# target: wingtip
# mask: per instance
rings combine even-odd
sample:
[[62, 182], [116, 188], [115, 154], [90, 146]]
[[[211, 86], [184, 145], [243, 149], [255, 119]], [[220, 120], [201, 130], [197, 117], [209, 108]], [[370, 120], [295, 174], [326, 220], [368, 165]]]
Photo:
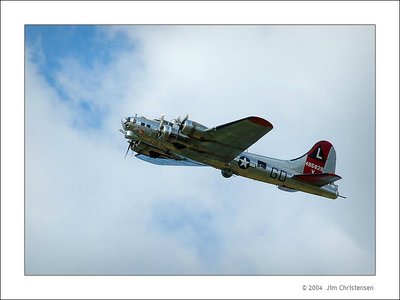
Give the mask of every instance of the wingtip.
[[256, 116], [252, 116], [248, 118], [248, 120], [259, 125], [270, 128], [273, 128], [273, 125], [268, 121], [262, 118]]

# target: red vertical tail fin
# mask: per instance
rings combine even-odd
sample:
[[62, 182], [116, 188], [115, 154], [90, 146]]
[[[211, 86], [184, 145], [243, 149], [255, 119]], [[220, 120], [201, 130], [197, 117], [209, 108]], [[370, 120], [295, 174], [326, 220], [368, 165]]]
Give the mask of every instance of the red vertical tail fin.
[[319, 141], [304, 155], [297, 159], [291, 160], [300, 163], [298, 171], [304, 174], [313, 174], [330, 173], [335, 174], [336, 156], [336, 152], [333, 146], [330, 142], [326, 141]]

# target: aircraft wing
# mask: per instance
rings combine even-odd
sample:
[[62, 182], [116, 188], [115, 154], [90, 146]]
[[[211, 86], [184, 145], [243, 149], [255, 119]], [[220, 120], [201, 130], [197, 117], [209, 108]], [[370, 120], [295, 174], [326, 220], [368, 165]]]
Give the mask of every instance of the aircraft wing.
[[199, 146], [206, 152], [205, 154], [224, 162], [228, 162], [247, 149], [273, 128], [272, 124], [266, 120], [259, 117], [252, 116], [212, 128], [205, 131], [204, 139], [201, 139]]

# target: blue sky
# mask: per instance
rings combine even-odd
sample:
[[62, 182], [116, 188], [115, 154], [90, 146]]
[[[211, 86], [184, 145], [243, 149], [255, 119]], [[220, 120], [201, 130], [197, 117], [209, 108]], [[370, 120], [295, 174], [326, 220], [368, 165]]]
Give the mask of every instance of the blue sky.
[[[375, 161], [375, 26], [32, 26], [26, 26], [25, 104], [26, 108], [26, 273], [31, 274], [158, 274], [370, 275], [375, 273], [375, 172], [370, 171]], [[348, 199], [333, 201], [301, 193], [285, 193], [273, 186], [238, 177], [226, 180], [213, 168], [187, 168], [154, 166], [133, 158], [122, 159], [127, 145], [118, 130], [121, 118], [136, 113], [155, 118], [165, 113], [168, 119], [188, 113], [191, 118], [207, 126], [215, 126], [251, 115], [257, 115], [270, 121], [275, 128], [250, 148], [251, 152], [284, 159], [294, 158], [306, 152], [316, 141], [326, 139], [334, 144], [337, 154], [336, 172], [344, 178], [338, 182], [341, 192]]]
[[105, 31], [101, 30], [102, 26], [84, 25], [61, 25], [57, 26], [39, 25], [26, 25], [25, 32], [26, 43], [28, 47], [33, 47], [37, 45], [41, 47], [41, 52], [33, 53], [31, 59], [33, 63], [43, 64], [41, 70], [47, 81], [55, 85], [54, 74], [62, 68], [62, 61], [68, 58], [72, 58], [87, 68], [92, 68], [98, 63], [108, 65], [119, 51], [131, 49], [132, 45], [123, 35], [116, 35], [111, 38], [107, 36]]
[[31, 53], [30, 60], [38, 66], [39, 73], [44, 76], [45, 80], [57, 91], [60, 100], [68, 102], [74, 100], [77, 114], [83, 122], [78, 124], [92, 128], [97, 128], [102, 126], [101, 122], [107, 113], [106, 109], [101, 109], [93, 104], [92, 99], [82, 96], [77, 99], [70, 99], [74, 96], [69, 93], [65, 86], [58, 81], [56, 77], [63, 69], [65, 65], [72, 62], [86, 69], [92, 69], [100, 65], [105, 69], [121, 51], [132, 50], [133, 46], [122, 34], [115, 35], [111, 38], [106, 35], [101, 26], [82, 25], [78, 26], [70, 25], [49, 26], [43, 25], [35, 25], [33, 26], [25, 26], [25, 30], [26, 46], [30, 49], [36, 49]]

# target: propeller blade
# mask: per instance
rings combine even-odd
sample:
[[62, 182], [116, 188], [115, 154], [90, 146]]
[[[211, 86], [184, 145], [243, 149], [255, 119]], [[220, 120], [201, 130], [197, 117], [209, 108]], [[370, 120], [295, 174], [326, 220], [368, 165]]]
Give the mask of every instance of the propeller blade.
[[124, 157], [125, 160], [130, 149], [130, 145], [128, 145], [128, 148]]
[[122, 130], [123, 129], [119, 129], [119, 133], [120, 132], [124, 134], [126, 134], [126, 131]]
[[131, 149], [134, 143], [134, 142], [132, 139], [129, 143], [128, 141], [129, 144], [127, 150], [124, 157], [125, 160], [130, 149], [131, 150], [132, 150], [133, 153], [133, 150]]
[[181, 123], [182, 123], [182, 126], [189, 117], [189, 114], [186, 114], [186, 116], [184, 118]]
[[165, 114], [162, 114], [160, 120], [159, 131], [161, 131], [163, 125]]
[[129, 143], [127, 150], [125, 154], [124, 159], [126, 159], [126, 158], [131, 146], [131, 143]]
[[182, 130], [184, 126], [184, 124], [187, 120], [189, 117], [189, 116], [187, 113], [186, 115], [182, 121], [180, 122], [179, 126], [179, 130]]

